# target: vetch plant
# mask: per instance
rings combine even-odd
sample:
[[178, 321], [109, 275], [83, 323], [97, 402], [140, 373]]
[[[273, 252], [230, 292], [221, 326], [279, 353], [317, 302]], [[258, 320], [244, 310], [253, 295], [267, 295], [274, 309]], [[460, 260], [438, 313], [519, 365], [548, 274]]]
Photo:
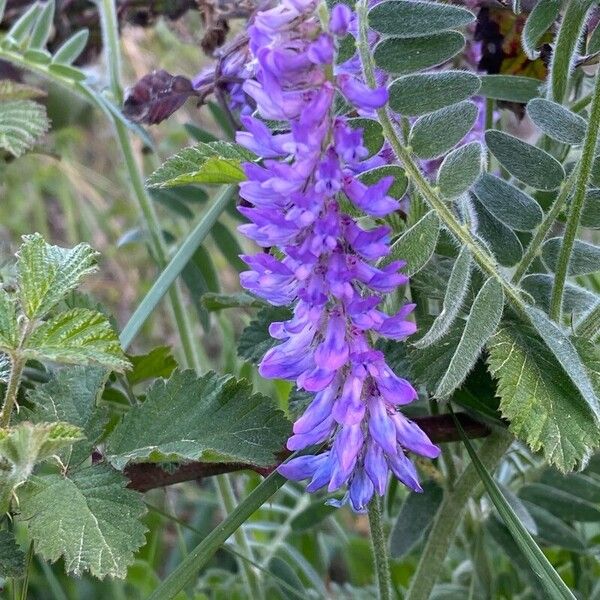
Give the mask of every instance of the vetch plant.
[[[86, 203], [39, 206], [35, 223], [44, 234], [7, 230], [16, 248], [0, 260], [0, 577], [12, 597], [243, 598], [598, 598], [595, 553], [600, 517], [600, 381], [598, 272], [600, 79], [596, 67], [600, 36], [592, 2], [539, 0], [532, 6], [496, 6], [417, 0], [284, 0], [180, 3], [141, 14], [137, 4], [98, 0], [93, 13], [37, 1], [24, 10], [9, 0], [0, 1], [0, 59], [19, 71], [0, 82], [0, 142], [9, 206], [0, 213], [10, 225], [28, 160], [35, 166], [30, 191], [48, 186], [41, 168], [55, 144], [53, 96], [90, 103], [110, 125], [125, 175], [114, 182], [113, 205], [120, 248], [99, 222], [77, 228]], [[123, 92], [122, 36], [132, 47], [125, 21], [151, 25], [159, 12], [188, 24], [189, 10], [200, 10], [208, 58], [192, 77], [156, 69]], [[98, 231], [102, 255], [86, 243], [63, 243], [63, 219], [72, 242]], [[154, 66], [183, 63], [185, 52], [167, 61], [163, 36]], [[89, 75], [101, 39], [106, 70]], [[147, 255], [157, 273], [129, 276]], [[140, 298], [129, 316], [115, 297]], [[114, 151], [97, 146], [87, 154], [107, 154], [114, 163]], [[115, 268], [127, 272], [115, 294]], [[166, 120], [177, 111], [195, 122]], [[177, 148], [185, 134], [196, 143]]]

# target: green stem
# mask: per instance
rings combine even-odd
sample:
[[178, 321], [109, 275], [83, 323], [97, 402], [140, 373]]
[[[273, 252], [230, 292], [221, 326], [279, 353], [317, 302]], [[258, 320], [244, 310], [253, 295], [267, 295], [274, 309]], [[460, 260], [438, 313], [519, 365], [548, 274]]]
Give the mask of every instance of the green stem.
[[7, 385], [4, 402], [0, 416], [0, 427], [4, 428], [9, 426], [11, 414], [16, 401], [17, 396], [25, 363], [25, 360], [16, 356], [11, 356], [11, 369], [9, 379]]
[[[156, 211], [153, 203], [145, 188], [141, 171], [136, 161], [128, 130], [124, 123], [114, 118], [113, 122], [116, 130], [118, 140], [125, 160], [125, 164], [134, 194], [145, 221], [150, 235], [152, 248], [160, 269], [164, 269], [167, 263], [167, 251]], [[114, 0], [102, 0], [99, 4], [103, 33], [105, 39], [107, 56], [109, 65], [110, 85], [113, 94], [117, 103], [122, 96], [120, 78], [120, 54], [118, 46], [118, 30], [116, 12]], [[185, 310], [183, 296], [179, 287], [175, 285], [169, 292], [170, 299], [174, 317], [181, 340], [186, 360], [190, 366], [200, 370], [201, 362], [194, 341], [192, 327], [188, 316]]]
[[375, 568], [378, 580], [379, 596], [379, 600], [392, 600], [391, 577], [387, 550], [387, 546], [383, 524], [383, 519], [381, 507], [381, 501], [378, 495], [375, 495], [368, 506], [368, 513]]
[[555, 201], [539, 226], [534, 235], [515, 271], [511, 281], [515, 284], [518, 284], [526, 273], [529, 267], [537, 255], [547, 235], [558, 216], [566, 204], [568, 198], [573, 188], [578, 171], [574, 169], [563, 183]]
[[[216, 476], [215, 480], [217, 493], [225, 518], [234, 511], [238, 502], [236, 498], [230, 478], [227, 474]], [[238, 558], [238, 566], [244, 578], [246, 584], [246, 588], [251, 598], [258, 600], [264, 597], [259, 580], [251, 565], [247, 562]], [[245, 532], [242, 526], [233, 533], [235, 542], [245, 556], [254, 557]]]
[[557, 261], [555, 278], [550, 305], [550, 317], [560, 322], [562, 310], [563, 294], [570, 260], [585, 200], [587, 187], [590, 179], [600, 127], [600, 77], [597, 73], [594, 89], [588, 125], [583, 145], [575, 183], [575, 189], [568, 216], [563, 241]]
[[[470, 231], [467, 225], [462, 225], [456, 218], [451, 210], [423, 175], [412, 157], [410, 148], [404, 147], [394, 127], [393, 122], [385, 107], [376, 111], [385, 136], [399, 160], [403, 163], [407, 175], [413, 182], [429, 206], [434, 209], [448, 230], [463, 244], [467, 246], [484, 273], [498, 280], [504, 289], [506, 297], [510, 301], [520, 314], [523, 313], [523, 302], [518, 289], [500, 275], [495, 258], [488, 253], [477, 241]], [[376, 83], [373, 60], [368, 41], [368, 9], [367, 0], [359, 0], [356, 6], [359, 19], [359, 41], [357, 45], [362, 62], [365, 79], [370, 87], [376, 87]]]
[[31, 540], [29, 547], [26, 557], [25, 568], [25, 574], [21, 589], [20, 600], [27, 600], [30, 574], [31, 564], [33, 556], [34, 544]]
[[593, 341], [600, 335], [600, 302], [585, 317], [579, 324], [576, 329], [577, 335], [587, 338]]
[[[412, 578], [411, 585], [405, 600], [428, 600], [438, 577], [442, 570], [445, 558], [451, 546], [469, 499], [475, 490], [480, 481], [479, 475], [473, 463], [469, 463], [457, 480], [452, 492], [446, 493], [437, 513], [425, 547], [422, 552], [417, 568]], [[512, 437], [505, 432], [494, 432], [481, 446], [478, 451], [479, 458], [488, 470], [493, 470], [500, 461], [512, 442]]]

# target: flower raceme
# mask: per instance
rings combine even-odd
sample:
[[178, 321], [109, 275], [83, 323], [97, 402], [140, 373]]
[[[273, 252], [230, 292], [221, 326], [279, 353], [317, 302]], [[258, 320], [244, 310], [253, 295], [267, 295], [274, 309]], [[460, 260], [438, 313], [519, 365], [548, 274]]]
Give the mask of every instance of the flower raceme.
[[[242, 286], [274, 305], [294, 305], [291, 320], [272, 323], [269, 332], [280, 343], [265, 354], [259, 368], [262, 377], [294, 380], [299, 388], [315, 394], [302, 416], [295, 423], [287, 447], [293, 451], [329, 442], [329, 449], [317, 455], [306, 455], [289, 460], [278, 471], [292, 480], [310, 479], [308, 492], [326, 487], [330, 493], [347, 486], [346, 496], [354, 510], [363, 512], [374, 493], [384, 495], [390, 471], [412, 490], [420, 491], [416, 470], [405, 451], [436, 458], [440, 451], [415, 424], [398, 412], [398, 407], [410, 403], [418, 396], [409, 382], [395, 374], [371, 340], [378, 336], [400, 341], [415, 332], [415, 325], [408, 318], [415, 305], [406, 304], [393, 316], [380, 310], [385, 296], [407, 282], [400, 260], [377, 266], [390, 252], [390, 229], [383, 224], [365, 230], [354, 217], [342, 211], [340, 200], [344, 197], [369, 217], [381, 218], [398, 209], [398, 201], [387, 194], [394, 180], [386, 176], [370, 187], [361, 182], [357, 175], [374, 164], [365, 147], [361, 129], [353, 129], [344, 117], [335, 114], [334, 103], [337, 93], [363, 115], [387, 103], [387, 88], [369, 89], [351, 70], [335, 67], [337, 39], [352, 30], [355, 19], [347, 5], [339, 4], [332, 9], [326, 31], [317, 13], [317, 0], [283, 0], [276, 7], [257, 13], [249, 29], [250, 49], [254, 63], [254, 77], [244, 82], [244, 92], [254, 100], [258, 116], [242, 116], [245, 131], [238, 133], [237, 141], [263, 158], [262, 163], [245, 164], [247, 179], [240, 187], [240, 195], [248, 202], [239, 209], [249, 221], [239, 229], [264, 249], [276, 249], [243, 258], [251, 269], [241, 274]], [[280, 132], [270, 130], [263, 120], [284, 121]]]

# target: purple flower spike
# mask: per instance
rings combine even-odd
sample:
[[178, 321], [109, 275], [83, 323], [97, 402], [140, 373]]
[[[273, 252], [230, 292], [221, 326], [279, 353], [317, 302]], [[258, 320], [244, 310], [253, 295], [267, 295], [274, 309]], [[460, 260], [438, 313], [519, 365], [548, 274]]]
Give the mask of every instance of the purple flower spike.
[[[237, 134], [237, 141], [263, 159], [243, 166], [248, 179], [240, 185], [240, 195], [247, 203], [238, 210], [248, 221], [239, 230], [266, 250], [260, 254], [242, 257], [250, 269], [239, 276], [244, 287], [274, 305], [294, 305], [291, 319], [272, 323], [268, 331], [278, 343], [265, 354], [258, 371], [264, 377], [290, 380], [315, 397], [295, 423], [286, 447], [293, 451], [326, 444], [324, 452], [295, 458], [280, 466], [278, 472], [292, 480], [309, 480], [307, 491], [347, 489], [344, 499], [356, 512], [364, 512], [374, 494], [384, 495], [391, 472], [411, 489], [420, 490], [417, 473], [404, 451], [434, 458], [440, 451], [417, 426], [398, 412], [398, 407], [416, 400], [417, 395], [410, 383], [396, 374], [372, 344], [378, 335], [402, 341], [417, 329], [410, 316], [415, 305], [407, 304], [391, 316], [381, 310], [385, 296], [407, 282], [402, 260], [379, 267], [378, 262], [390, 253], [391, 228], [380, 222], [365, 228], [342, 208], [344, 194], [361, 212], [376, 220], [399, 209], [399, 202], [388, 195], [394, 180], [388, 176], [367, 187], [357, 175], [389, 161], [384, 152], [369, 159], [361, 128], [351, 128], [346, 119], [335, 114], [334, 99], [337, 90], [359, 111], [371, 111], [384, 105], [388, 98], [385, 86], [372, 90], [360, 80], [360, 66], [351, 61], [336, 68], [337, 39], [355, 28], [355, 17], [347, 6], [339, 4], [332, 10], [329, 31], [324, 31], [316, 12], [317, 0], [283, 0], [273, 8], [257, 13], [249, 30], [253, 75], [243, 83], [244, 92], [256, 102], [256, 115], [241, 118], [246, 130]], [[284, 133], [274, 133], [260, 118], [285, 121]]]

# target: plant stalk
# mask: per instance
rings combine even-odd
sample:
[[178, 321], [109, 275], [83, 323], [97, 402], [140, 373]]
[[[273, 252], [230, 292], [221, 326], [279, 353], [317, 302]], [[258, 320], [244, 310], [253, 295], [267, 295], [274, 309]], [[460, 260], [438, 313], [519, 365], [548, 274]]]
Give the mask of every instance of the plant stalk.
[[392, 600], [391, 578], [387, 548], [387, 544], [383, 524], [383, 516], [381, 506], [381, 499], [375, 494], [370, 502], [368, 506], [368, 514], [375, 569], [377, 574], [379, 593], [379, 600]]
[[581, 215], [585, 201], [586, 193], [591, 174], [600, 126], [600, 75], [596, 74], [593, 95], [590, 111], [590, 116], [579, 163], [575, 184], [575, 190], [567, 219], [566, 227], [556, 266], [554, 284], [550, 304], [550, 317], [556, 321], [560, 322], [562, 312], [563, 296], [571, 256], [579, 225]]
[[[470, 462], [455, 483], [453, 491], [445, 494], [444, 498], [438, 510], [431, 530], [412, 579], [410, 588], [404, 600], [428, 600], [438, 577], [442, 570], [445, 558], [451, 546], [457, 529], [461, 521], [469, 499], [475, 490], [480, 481], [478, 473], [474, 465]], [[493, 470], [500, 461], [512, 442], [512, 437], [503, 431], [494, 433], [479, 447], [478, 456], [488, 470]]]
[[23, 371], [26, 361], [18, 356], [13, 355], [11, 357], [11, 369], [7, 386], [2, 410], [0, 413], [0, 427], [3, 428], [8, 427], [10, 423], [10, 419], [13, 408], [15, 405]]

